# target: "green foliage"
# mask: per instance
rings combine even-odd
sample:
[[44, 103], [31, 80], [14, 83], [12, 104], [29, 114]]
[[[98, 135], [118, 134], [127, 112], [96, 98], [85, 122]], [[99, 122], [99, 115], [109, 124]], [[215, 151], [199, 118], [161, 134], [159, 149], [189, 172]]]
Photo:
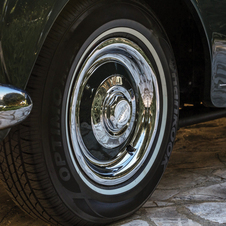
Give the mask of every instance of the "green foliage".
[[21, 102], [25, 100], [24, 96], [20, 95], [22, 94], [14, 93], [10, 93], [8, 94], [3, 97], [3, 101], [6, 106], [11, 106], [20, 105]]

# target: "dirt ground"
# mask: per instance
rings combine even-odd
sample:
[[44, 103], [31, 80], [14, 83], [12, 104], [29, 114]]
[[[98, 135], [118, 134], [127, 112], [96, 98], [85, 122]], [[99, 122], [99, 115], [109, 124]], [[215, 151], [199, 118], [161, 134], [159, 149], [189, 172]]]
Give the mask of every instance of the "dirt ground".
[[[113, 224], [110, 226], [117, 226], [121, 225], [126, 226], [167, 225], [171, 226], [180, 225], [226, 225], [226, 118], [223, 118], [209, 122], [183, 128], [178, 131], [177, 137], [173, 152], [167, 169], [161, 181], [153, 195], [144, 206], [132, 216], [119, 222]], [[1, 184], [0, 185], [0, 226], [48, 226], [40, 220], [30, 218], [13, 203]]]

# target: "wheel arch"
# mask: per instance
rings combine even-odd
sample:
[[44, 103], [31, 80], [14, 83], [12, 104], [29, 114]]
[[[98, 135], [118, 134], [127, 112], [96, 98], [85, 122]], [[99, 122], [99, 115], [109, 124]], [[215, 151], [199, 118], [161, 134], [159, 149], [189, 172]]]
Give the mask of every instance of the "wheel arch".
[[161, 22], [167, 34], [173, 49], [178, 69], [178, 76], [180, 84], [181, 104], [182, 106], [184, 103], [197, 104], [203, 103], [207, 106], [212, 106], [210, 95], [211, 79], [211, 45], [206, 28], [201, 15], [200, 11], [192, 0], [174, 0], [170, 1], [166, 0], [160, 0], [157, 5], [155, 1], [144, 0], [151, 7], [157, 17]]
[[[200, 11], [193, 0], [176, 0], [170, 1], [164, 0], [158, 1], [158, 5], [155, 1], [144, 0], [151, 8], [161, 22], [167, 34], [174, 52], [178, 70], [178, 75], [180, 84], [181, 100], [181, 104], [187, 103], [198, 104], [203, 103], [207, 106], [213, 106], [210, 93], [211, 87], [211, 73], [212, 69], [211, 66], [212, 56], [211, 45], [206, 26], [202, 19]], [[45, 28], [45, 32], [38, 50], [39, 52], [53, 24], [64, 7], [70, 0], [62, 0], [64, 1], [55, 0], [55, 4], [50, 15], [49, 21]], [[36, 59], [35, 57], [33, 64], [35, 63]], [[177, 43], [179, 39], [180, 43]]]
[[[178, 68], [181, 91], [181, 102], [187, 102], [202, 101], [207, 105], [211, 105], [210, 96], [211, 70], [211, 45], [203, 22], [199, 11], [195, 5], [191, 0], [175, 0], [171, 1], [163, 0], [158, 1], [158, 4], [154, 1], [145, 0], [147, 5], [149, 5], [161, 22], [168, 36], [174, 52]], [[16, 21], [12, 18], [17, 18], [22, 15], [20, 7], [27, 2], [22, 0], [20, 4], [16, 4], [14, 0], [9, 0], [6, 5], [1, 5], [2, 8], [1, 21], [6, 21], [1, 24], [1, 56], [0, 79], [2, 83], [9, 83], [20, 88], [25, 88], [38, 55], [51, 28], [57, 18], [69, 0], [51, 0], [45, 1], [48, 6], [44, 10], [43, 23], [36, 23], [33, 18], [27, 26], [28, 31], [35, 25], [35, 29], [41, 34], [34, 39], [30, 31], [26, 36], [26, 42], [21, 42], [19, 38], [22, 31], [17, 34], [14, 28]], [[31, 15], [34, 8], [40, 13], [42, 9], [41, 5], [37, 1], [32, 3], [32, 7], [27, 9], [26, 14]], [[8, 34], [12, 34], [12, 36], [19, 36], [14, 40], [17, 44], [7, 41]], [[18, 60], [16, 51], [22, 51], [24, 55]], [[189, 32], [185, 32], [181, 25], [185, 23]], [[196, 62], [200, 55], [205, 57], [200, 62]], [[199, 63], [198, 70], [194, 67]], [[19, 29], [22, 30], [23, 23]], [[182, 39], [184, 35], [187, 39]], [[15, 47], [9, 49], [8, 46]], [[178, 45], [178, 39], [180, 42]], [[189, 70], [187, 69], [189, 64]]]

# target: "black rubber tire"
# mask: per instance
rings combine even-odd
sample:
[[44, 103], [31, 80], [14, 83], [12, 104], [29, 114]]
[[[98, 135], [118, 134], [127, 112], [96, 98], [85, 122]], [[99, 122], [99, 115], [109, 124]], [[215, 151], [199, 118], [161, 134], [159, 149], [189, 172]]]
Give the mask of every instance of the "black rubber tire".
[[[70, 1], [62, 12], [53, 26], [42, 48], [26, 89], [33, 100], [34, 106], [31, 114], [27, 120], [20, 125], [13, 128], [1, 146], [0, 158], [1, 178], [14, 201], [26, 212], [33, 217], [38, 217], [51, 224], [72, 225], [106, 224], [118, 220], [131, 214], [143, 205], [143, 204], [153, 192], [165, 169], [171, 153], [177, 129], [178, 116], [179, 90], [177, 78], [177, 72], [173, 53], [166, 35], [159, 22], [148, 7], [139, 1], [127, 0], [112, 1], [106, 0], [79, 0]], [[145, 177], [135, 186], [131, 190], [118, 194], [110, 196], [98, 193], [87, 186], [76, 171], [71, 161], [65, 136], [65, 102], [74, 69], [81, 55], [89, 44], [99, 35], [108, 29], [121, 26], [128, 27], [138, 31], [147, 38], [154, 47], [163, 66], [168, 100], [167, 108], [166, 123], [160, 149], [153, 165]], [[146, 49], [142, 42], [132, 35], [121, 32], [117, 35], [128, 38], [142, 47]], [[143, 166], [130, 180], [135, 180], [145, 167], [146, 161]], [[146, 50], [147, 56], [153, 61], [151, 54]], [[161, 119], [157, 134], [157, 140], [161, 126]], [[112, 34], [103, 38], [107, 39], [117, 34]], [[158, 82], [161, 90], [162, 85], [159, 78]], [[159, 77], [158, 67], [154, 65]], [[160, 118], [164, 114], [161, 109]], [[152, 144], [154, 149], [157, 141]], [[160, 99], [164, 98], [161, 94]]]

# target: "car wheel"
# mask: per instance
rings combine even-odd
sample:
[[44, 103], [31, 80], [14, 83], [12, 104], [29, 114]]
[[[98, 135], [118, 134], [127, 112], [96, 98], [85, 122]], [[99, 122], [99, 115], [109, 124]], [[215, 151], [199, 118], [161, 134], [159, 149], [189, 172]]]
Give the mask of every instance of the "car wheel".
[[132, 213], [142, 206], [154, 190], [164, 171], [171, 153], [177, 129], [179, 96], [176, 66], [171, 47], [163, 28], [148, 6], [139, 1], [127, 0], [114, 1], [100, 0], [70, 1], [53, 26], [40, 53], [26, 89], [30, 94], [34, 104], [33, 110], [29, 118], [20, 126], [13, 128], [2, 146], [1, 155], [1, 163], [2, 178], [13, 198], [22, 208], [31, 215], [42, 219], [53, 224], [71, 225], [96, 224], [105, 224], [122, 218]]

